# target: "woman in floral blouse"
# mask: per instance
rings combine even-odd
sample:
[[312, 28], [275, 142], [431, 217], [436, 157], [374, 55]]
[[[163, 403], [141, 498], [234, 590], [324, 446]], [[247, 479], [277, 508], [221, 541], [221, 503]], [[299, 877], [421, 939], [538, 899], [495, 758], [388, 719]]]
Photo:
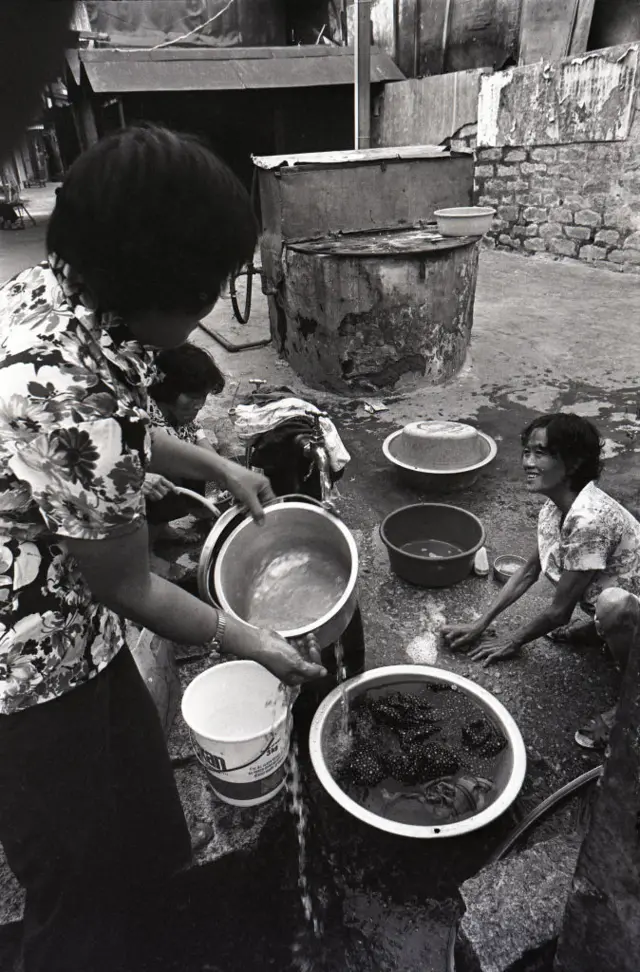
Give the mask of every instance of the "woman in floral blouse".
[[12, 870], [26, 889], [23, 958], [25, 972], [90, 972], [141, 967], [129, 951], [131, 924], [149, 890], [189, 860], [190, 842], [160, 727], [151, 699], [125, 644], [125, 617], [176, 642], [214, 647], [261, 663], [292, 685], [324, 673], [315, 659], [307, 660], [276, 635], [234, 621], [150, 572], [143, 486], [147, 469], [165, 476], [217, 481], [259, 519], [271, 492], [266, 479], [156, 428], [150, 431], [147, 389], [154, 377], [153, 350], [180, 346], [216, 301], [227, 278], [253, 254], [257, 231], [247, 194], [229, 170], [197, 140], [156, 128], [131, 128], [104, 139], [74, 163], [59, 193], [47, 236], [48, 263], [23, 272], [0, 289], [0, 839]]
[[[539, 514], [537, 544], [524, 567], [514, 574], [489, 610], [474, 624], [443, 627], [443, 640], [454, 650], [471, 649], [470, 657], [487, 665], [519, 654], [524, 646], [546, 634], [559, 644], [569, 638], [577, 644], [587, 644], [603, 636], [620, 669], [625, 671], [630, 644], [613, 636], [615, 621], [608, 606], [612, 589], [640, 597], [640, 523], [632, 514], [596, 485], [601, 469], [601, 442], [597, 429], [588, 420], [573, 414], [557, 413], [536, 418], [522, 434], [523, 464], [528, 491], [548, 497]], [[492, 643], [482, 643], [481, 638], [495, 618], [527, 592], [542, 574], [555, 586], [555, 594], [547, 609], [513, 634]], [[598, 716], [576, 734], [577, 743], [586, 748], [600, 747], [606, 743], [615, 714], [615, 708]], [[590, 620], [573, 630], [565, 628], [578, 604]], [[608, 627], [613, 635], [607, 638]]]

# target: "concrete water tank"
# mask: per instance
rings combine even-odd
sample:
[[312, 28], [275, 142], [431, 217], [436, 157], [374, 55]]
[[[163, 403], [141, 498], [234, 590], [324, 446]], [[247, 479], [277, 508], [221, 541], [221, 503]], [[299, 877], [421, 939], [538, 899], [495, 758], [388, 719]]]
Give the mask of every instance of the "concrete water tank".
[[463, 365], [471, 335], [480, 241], [478, 237], [443, 238], [434, 226], [407, 230], [351, 234], [285, 244], [276, 343], [294, 370], [312, 387], [343, 393], [392, 389], [421, 380], [432, 384], [451, 378]]

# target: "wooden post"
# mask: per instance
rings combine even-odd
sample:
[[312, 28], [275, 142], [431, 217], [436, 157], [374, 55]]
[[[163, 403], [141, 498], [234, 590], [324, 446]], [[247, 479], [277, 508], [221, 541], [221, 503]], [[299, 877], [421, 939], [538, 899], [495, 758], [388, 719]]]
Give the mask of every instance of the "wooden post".
[[371, 114], [370, 99], [371, 53], [371, 41], [370, 12], [371, 0], [356, 0], [355, 35], [354, 45], [355, 75], [355, 148], [360, 149], [366, 149], [370, 147]]
[[79, 107], [79, 118], [81, 130], [81, 142], [83, 150], [89, 148], [98, 141], [98, 134], [90, 91], [87, 84], [83, 82], [79, 90], [78, 109]]
[[640, 964], [640, 602], [630, 594], [621, 599], [615, 635], [631, 645], [629, 659], [623, 681], [616, 721], [611, 735], [610, 748], [589, 828], [581, 849], [568, 902], [554, 966], [555, 972], [637, 972]]

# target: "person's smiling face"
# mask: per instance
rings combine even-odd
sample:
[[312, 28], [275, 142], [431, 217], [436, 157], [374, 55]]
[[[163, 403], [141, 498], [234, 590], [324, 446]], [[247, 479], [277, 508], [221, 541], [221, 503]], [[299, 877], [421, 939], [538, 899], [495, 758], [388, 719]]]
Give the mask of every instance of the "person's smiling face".
[[568, 481], [568, 471], [562, 459], [549, 453], [547, 431], [543, 428], [538, 428], [533, 431], [523, 449], [522, 462], [527, 488], [531, 493], [540, 493], [548, 496], [558, 491], [560, 487], [566, 486]]

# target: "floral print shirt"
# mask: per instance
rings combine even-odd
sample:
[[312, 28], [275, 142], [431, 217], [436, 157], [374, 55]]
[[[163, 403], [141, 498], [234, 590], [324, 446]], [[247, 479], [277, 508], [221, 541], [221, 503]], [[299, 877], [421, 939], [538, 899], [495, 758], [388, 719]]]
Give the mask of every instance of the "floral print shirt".
[[70, 268], [52, 257], [49, 263], [20, 273], [0, 289], [0, 716], [52, 699], [82, 684], [106, 667], [124, 644], [124, 621], [95, 600], [65, 546], [65, 538], [104, 539], [135, 531], [146, 517], [142, 488], [149, 451], [147, 386], [153, 378], [152, 359], [120, 321], [93, 312]]
[[605, 588], [618, 587], [640, 597], [640, 523], [622, 506], [591, 481], [577, 496], [563, 522], [561, 510], [549, 499], [540, 510], [538, 526], [538, 544], [540, 560], [543, 572], [552, 583], [557, 584], [564, 571], [597, 572], [583, 595], [582, 607], [590, 614], [594, 613], [598, 596]]

